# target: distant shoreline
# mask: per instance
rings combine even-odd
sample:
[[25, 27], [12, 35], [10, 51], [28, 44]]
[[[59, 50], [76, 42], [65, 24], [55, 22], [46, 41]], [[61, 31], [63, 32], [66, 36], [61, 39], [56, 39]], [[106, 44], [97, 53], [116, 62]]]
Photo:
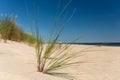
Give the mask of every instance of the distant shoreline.
[[85, 45], [92, 45], [105, 46], [116, 46], [120, 47], [120, 43], [64, 43], [67, 44], [72, 44]]

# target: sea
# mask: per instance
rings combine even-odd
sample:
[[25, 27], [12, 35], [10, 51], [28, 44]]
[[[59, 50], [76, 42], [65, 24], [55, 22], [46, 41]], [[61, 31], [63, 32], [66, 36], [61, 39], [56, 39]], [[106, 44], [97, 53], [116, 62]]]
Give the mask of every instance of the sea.
[[92, 45], [105, 46], [115, 46], [120, 47], [120, 43], [69, 43], [72, 44], [85, 45]]

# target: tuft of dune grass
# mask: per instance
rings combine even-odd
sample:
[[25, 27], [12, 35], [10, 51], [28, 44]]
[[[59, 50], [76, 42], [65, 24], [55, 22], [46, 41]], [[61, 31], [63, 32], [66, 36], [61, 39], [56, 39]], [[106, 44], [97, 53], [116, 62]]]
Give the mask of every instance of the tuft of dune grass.
[[[30, 22], [30, 28], [32, 29], [32, 33], [35, 38], [36, 38], [35, 41], [36, 44], [35, 45], [36, 52], [37, 66], [37, 70], [38, 72], [47, 73], [60, 69], [64, 68], [69, 67], [72, 65], [82, 63], [84, 62], [79, 61], [75, 61], [73, 60], [81, 55], [81, 52], [76, 52], [70, 53], [70, 49], [69, 49], [71, 45], [72, 44], [61, 44], [63, 43], [59, 44], [58, 41], [58, 40], [62, 32], [67, 25], [71, 20], [73, 16], [75, 13], [76, 9], [74, 9], [72, 14], [71, 15], [66, 21], [66, 22], [61, 25], [60, 27], [61, 27], [56, 35], [53, 36], [53, 34], [55, 31], [56, 25], [58, 22], [62, 14], [63, 14], [70, 4], [72, 0], [69, 0], [68, 2], [61, 11], [59, 11], [61, 2], [61, 0], [59, 0], [58, 9], [58, 11], [55, 18], [53, 25], [51, 29], [51, 31], [48, 42], [46, 45], [47, 46], [44, 46], [45, 42], [42, 36], [41, 38], [41, 35], [43, 34], [40, 34], [38, 22], [36, 18], [40, 17], [39, 16], [35, 16], [35, 13], [34, 16], [34, 21], [31, 21], [29, 15], [29, 11], [27, 10], [29, 10], [27, 6], [27, 1], [25, 1], [27, 14], [28, 14], [28, 19]], [[79, 39], [78, 37], [77, 39], [76, 39], [70, 42], [73, 42]], [[31, 22], [35, 22], [35, 26], [33, 23]]]

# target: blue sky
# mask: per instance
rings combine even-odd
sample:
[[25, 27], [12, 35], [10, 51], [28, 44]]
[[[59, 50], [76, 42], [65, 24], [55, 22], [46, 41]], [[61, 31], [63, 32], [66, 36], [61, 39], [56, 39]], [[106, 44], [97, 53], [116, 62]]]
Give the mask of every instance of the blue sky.
[[[83, 36], [78, 42], [120, 42], [120, 1], [118, 0], [72, 0], [71, 4], [68, 7], [61, 17], [56, 28], [56, 30], [57, 32], [60, 27], [60, 23], [61, 24], [68, 19], [74, 9], [75, 8], [76, 8], [76, 12], [71, 21], [65, 28], [62, 34], [61, 33], [60, 41], [69, 41], [75, 39], [76, 37]], [[29, 14], [31, 20], [33, 20], [34, 14], [37, 16], [38, 23], [39, 25], [40, 31], [46, 39], [47, 39], [50, 33], [52, 24], [53, 24], [55, 15], [57, 11], [57, 7], [59, 0], [26, 0], [27, 2], [27, 5], [29, 9]], [[25, 0], [4, 0], [0, 0], [0, 14], [7, 14], [18, 15], [17, 23], [18, 23], [20, 27], [22, 27], [25, 31], [30, 32], [29, 22], [30, 22], [27, 16], [28, 16], [27, 12], [26, 14]], [[62, 9], [69, 0], [61, 0], [61, 5], [60, 10]], [[36, 10], [39, 6], [39, 11], [37, 10], [39, 13], [35, 14], [35, 8]], [[65, 21], [64, 18], [64, 16], [65, 17]], [[65, 16], [66, 15], [66, 18]], [[55, 33], [56, 35], [56, 32]]]

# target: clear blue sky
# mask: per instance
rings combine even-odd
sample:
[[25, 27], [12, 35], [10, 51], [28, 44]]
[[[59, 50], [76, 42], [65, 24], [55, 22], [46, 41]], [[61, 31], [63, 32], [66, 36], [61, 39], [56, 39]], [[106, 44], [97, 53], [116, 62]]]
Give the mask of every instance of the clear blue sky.
[[[120, 0], [72, 0], [71, 4], [69, 6], [65, 12], [61, 17], [59, 21], [58, 25], [56, 29], [57, 31], [59, 28], [59, 24], [63, 22], [65, 20], [63, 19], [66, 13], [67, 17], [66, 15], [66, 20], [68, 19], [75, 7], [77, 9], [75, 14], [73, 17], [71, 22], [67, 25], [62, 34], [60, 38], [61, 41], [68, 41], [73, 39], [81, 35], [81, 36], [83, 35], [84, 37], [80, 39], [81, 40], [77, 42], [120, 42]], [[39, 4], [39, 14], [37, 14], [38, 22], [39, 22], [40, 32], [44, 35], [46, 40], [48, 38], [54, 19], [55, 15], [57, 11], [57, 7], [59, 0], [27, 0], [27, 5], [29, 9], [29, 15], [31, 18], [32, 21], [34, 15], [35, 9], [35, 5], [37, 8]], [[9, 14], [18, 15], [18, 19], [17, 22], [25, 31], [30, 32], [28, 17], [27, 17], [25, 5], [25, 0], [0, 0], [0, 14]], [[60, 10], [61, 10], [68, 1], [69, 0], [61, 0], [62, 2]]]

